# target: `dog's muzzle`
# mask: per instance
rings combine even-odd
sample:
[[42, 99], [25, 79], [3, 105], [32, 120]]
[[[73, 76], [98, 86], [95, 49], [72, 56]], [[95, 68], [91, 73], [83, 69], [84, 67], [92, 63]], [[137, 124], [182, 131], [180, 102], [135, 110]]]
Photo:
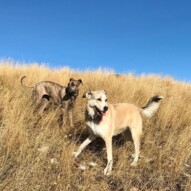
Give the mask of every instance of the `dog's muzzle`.
[[103, 109], [103, 111], [99, 110], [96, 106], [94, 106], [96, 113], [101, 116], [105, 114], [107, 112], [108, 108], [106, 105]]

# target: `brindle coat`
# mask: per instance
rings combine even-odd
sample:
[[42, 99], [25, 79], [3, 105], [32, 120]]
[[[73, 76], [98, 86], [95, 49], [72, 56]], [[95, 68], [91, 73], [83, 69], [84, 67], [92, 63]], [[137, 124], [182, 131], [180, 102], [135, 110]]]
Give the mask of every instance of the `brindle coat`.
[[75, 101], [79, 93], [79, 89], [78, 89], [80, 84], [83, 84], [81, 79], [77, 80], [76, 80], [72, 78], [71, 77], [67, 87], [66, 86], [62, 86], [56, 83], [48, 81], [44, 81], [40, 82], [33, 86], [29, 86], [23, 85], [23, 81], [26, 76], [25, 76], [21, 78], [21, 84], [26, 87], [31, 88], [33, 88], [33, 95], [35, 108], [34, 112], [36, 112], [41, 115], [42, 115], [44, 111], [48, 106], [50, 102], [51, 101], [62, 109], [64, 117], [63, 120], [63, 126], [66, 122], [65, 118], [67, 113], [69, 114], [69, 118], [70, 126], [73, 126], [73, 119], [72, 108], [74, 107]]

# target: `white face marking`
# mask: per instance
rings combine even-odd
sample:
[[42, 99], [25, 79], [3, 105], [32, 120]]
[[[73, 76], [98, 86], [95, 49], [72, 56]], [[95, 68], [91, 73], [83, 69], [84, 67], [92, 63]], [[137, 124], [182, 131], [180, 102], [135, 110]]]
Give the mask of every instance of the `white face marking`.
[[101, 90], [97, 91], [91, 91], [91, 97], [89, 93], [88, 95], [88, 103], [87, 105], [89, 109], [95, 107], [102, 112], [105, 112], [105, 108], [108, 107], [107, 98], [106, 94], [104, 90]]

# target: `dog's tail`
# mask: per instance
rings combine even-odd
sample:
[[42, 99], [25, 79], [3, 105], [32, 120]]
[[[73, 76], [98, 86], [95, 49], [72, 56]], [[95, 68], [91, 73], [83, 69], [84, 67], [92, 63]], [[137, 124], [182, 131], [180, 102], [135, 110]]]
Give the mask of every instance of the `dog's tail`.
[[21, 85], [28, 88], [34, 88], [34, 86], [27, 86], [23, 84], [24, 77], [25, 79], [26, 77], [27, 76], [23, 76], [21, 79]]
[[147, 106], [142, 107], [141, 111], [141, 115], [142, 114], [146, 117], [150, 118], [155, 114], [158, 109], [160, 105], [160, 100], [164, 98], [165, 97], [157, 95], [155, 96], [154, 96], [150, 99], [146, 105]]

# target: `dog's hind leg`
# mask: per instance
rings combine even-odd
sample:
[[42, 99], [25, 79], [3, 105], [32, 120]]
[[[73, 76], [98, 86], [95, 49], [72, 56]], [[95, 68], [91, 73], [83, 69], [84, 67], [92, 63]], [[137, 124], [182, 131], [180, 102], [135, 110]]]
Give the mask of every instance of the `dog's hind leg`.
[[138, 129], [138, 127], [136, 128], [134, 127], [130, 128], [132, 136], [132, 137], [134, 144], [135, 150], [134, 159], [132, 163], [131, 162], [131, 166], [136, 166], [139, 158], [140, 152], [140, 143], [142, 132], [142, 123], [141, 125]]
[[35, 89], [34, 89], [32, 94], [34, 106], [34, 110], [33, 113], [36, 113], [39, 108], [41, 104], [43, 95], [42, 95]]
[[42, 116], [42, 115], [44, 111], [47, 107], [49, 104], [49, 96], [48, 95], [44, 95], [41, 100], [40, 104], [38, 105], [36, 109], [38, 113], [38, 114]]
[[92, 134], [93, 135], [91, 135], [82, 143], [77, 151], [78, 152], [73, 152], [74, 157], [77, 158], [80, 154], [87, 146], [88, 145], [94, 140], [95, 140], [96, 136]]

